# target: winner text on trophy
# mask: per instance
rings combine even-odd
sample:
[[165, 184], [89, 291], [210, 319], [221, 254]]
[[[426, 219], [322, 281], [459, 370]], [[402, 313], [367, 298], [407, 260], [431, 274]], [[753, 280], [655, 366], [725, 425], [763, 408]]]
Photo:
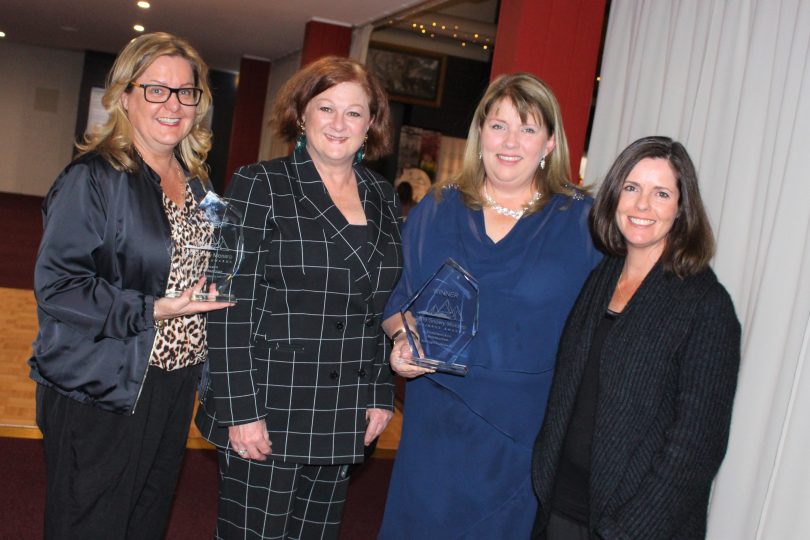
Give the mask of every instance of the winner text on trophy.
[[448, 259], [420, 289], [400, 311], [406, 335], [413, 354], [412, 362], [417, 365], [438, 371], [465, 376], [469, 368], [459, 361], [461, 353], [477, 333], [478, 321], [478, 282], [452, 259]]
[[[244, 248], [242, 229], [242, 215], [214, 192], [207, 189], [201, 180], [197, 177], [189, 179], [189, 187], [198, 206], [189, 219], [191, 226], [208, 232], [196, 240], [174, 247], [183, 251], [182, 260], [191, 266], [192, 275], [205, 278], [205, 284], [202, 290], [191, 297], [196, 301], [219, 302], [236, 302], [236, 298], [227, 292], [231, 280], [237, 273], [243, 258]], [[183, 291], [175, 290], [167, 290], [166, 297], [179, 297]]]

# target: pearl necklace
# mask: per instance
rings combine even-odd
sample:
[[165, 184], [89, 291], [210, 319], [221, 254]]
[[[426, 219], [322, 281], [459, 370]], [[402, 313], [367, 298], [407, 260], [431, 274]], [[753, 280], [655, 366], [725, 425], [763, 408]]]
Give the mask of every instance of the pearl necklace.
[[543, 195], [539, 192], [534, 192], [534, 193], [530, 201], [525, 204], [519, 209], [510, 209], [503, 206], [498, 203], [489, 195], [486, 184], [484, 182], [484, 196], [487, 206], [499, 214], [510, 217], [518, 221]]

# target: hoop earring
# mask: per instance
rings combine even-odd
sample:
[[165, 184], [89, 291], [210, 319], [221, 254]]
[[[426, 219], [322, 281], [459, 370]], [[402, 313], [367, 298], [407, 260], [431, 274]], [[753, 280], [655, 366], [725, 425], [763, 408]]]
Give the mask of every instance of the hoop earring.
[[303, 121], [299, 119], [298, 123], [299, 133], [296, 139], [295, 150], [300, 152], [306, 146], [306, 142], [305, 125]]

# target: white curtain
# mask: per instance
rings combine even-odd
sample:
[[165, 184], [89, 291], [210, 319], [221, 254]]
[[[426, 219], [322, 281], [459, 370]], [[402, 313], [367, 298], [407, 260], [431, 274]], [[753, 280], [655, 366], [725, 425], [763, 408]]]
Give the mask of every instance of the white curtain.
[[714, 539], [806, 539], [810, 537], [810, 183], [807, 173], [810, 144], [810, 0], [612, 0], [585, 183], [598, 183], [622, 148], [639, 137], [653, 134], [668, 135], [684, 143], [699, 169], [701, 188], [719, 244], [713, 267], [733, 297], [744, 330], [743, 355], [728, 452], [715, 484], [710, 509], [708, 537]]

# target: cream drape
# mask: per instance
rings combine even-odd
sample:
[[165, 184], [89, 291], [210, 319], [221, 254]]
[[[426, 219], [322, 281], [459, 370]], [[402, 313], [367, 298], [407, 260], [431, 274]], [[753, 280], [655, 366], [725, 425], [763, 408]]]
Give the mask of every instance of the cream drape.
[[810, 153], [810, 0], [612, 0], [585, 183], [598, 183], [619, 151], [638, 137], [655, 134], [668, 135], [684, 143], [698, 167], [702, 191], [719, 244], [713, 266], [733, 297], [743, 328], [743, 356], [728, 453], [715, 483], [710, 509], [708, 537], [714, 539], [810, 539], [810, 276], [810, 183], [807, 160]]

